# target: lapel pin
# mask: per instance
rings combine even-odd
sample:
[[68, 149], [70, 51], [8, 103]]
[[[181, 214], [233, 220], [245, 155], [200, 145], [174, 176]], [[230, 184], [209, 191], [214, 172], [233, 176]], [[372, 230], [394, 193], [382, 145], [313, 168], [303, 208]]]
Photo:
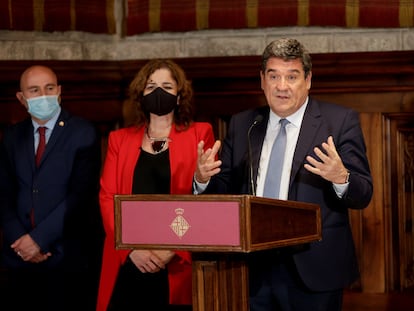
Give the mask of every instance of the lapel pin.
[[59, 124], [59, 126], [63, 127], [64, 125], [64, 121], [60, 121]]

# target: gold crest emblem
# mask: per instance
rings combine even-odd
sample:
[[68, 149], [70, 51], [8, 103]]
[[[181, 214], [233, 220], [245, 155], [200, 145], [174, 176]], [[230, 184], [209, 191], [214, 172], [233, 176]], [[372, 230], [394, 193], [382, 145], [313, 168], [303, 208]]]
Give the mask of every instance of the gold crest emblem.
[[170, 227], [179, 238], [182, 238], [188, 230], [189, 230], [190, 226], [186, 219], [183, 216], [184, 212], [184, 208], [177, 208], [176, 210], [175, 208], [176, 217], [172, 222], [170, 226]]

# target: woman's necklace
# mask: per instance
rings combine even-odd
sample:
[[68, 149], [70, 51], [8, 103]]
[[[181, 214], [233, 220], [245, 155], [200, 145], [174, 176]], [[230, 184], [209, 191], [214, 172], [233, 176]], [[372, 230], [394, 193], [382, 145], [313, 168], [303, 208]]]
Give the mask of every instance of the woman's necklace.
[[146, 128], [146, 135], [147, 137], [150, 141], [152, 149], [155, 154], [162, 152], [165, 148], [168, 142], [172, 140], [168, 137], [156, 138], [150, 136], [148, 128]]

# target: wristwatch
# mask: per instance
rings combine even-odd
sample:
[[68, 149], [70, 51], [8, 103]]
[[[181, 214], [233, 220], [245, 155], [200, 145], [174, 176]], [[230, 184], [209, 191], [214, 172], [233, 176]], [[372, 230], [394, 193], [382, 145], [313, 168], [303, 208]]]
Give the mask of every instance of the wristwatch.
[[347, 170], [346, 180], [345, 178], [345, 183], [349, 183], [350, 172], [348, 171]]

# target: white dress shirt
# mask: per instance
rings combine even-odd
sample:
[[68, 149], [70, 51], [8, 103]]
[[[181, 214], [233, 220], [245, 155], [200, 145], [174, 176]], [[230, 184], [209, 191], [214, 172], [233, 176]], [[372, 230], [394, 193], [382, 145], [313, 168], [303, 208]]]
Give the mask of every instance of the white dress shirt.
[[[287, 200], [288, 194], [290, 176], [293, 157], [296, 146], [303, 117], [308, 102], [308, 98], [303, 106], [293, 114], [286, 118], [289, 122], [286, 126], [286, 132], [287, 136], [286, 147], [284, 158], [284, 162], [281, 179], [279, 195], [279, 199]], [[279, 121], [281, 118], [275, 114], [271, 109], [270, 111], [269, 120], [260, 158], [258, 170], [256, 196], [263, 196], [264, 185], [269, 162], [270, 155], [273, 143], [280, 129], [280, 125]]]

